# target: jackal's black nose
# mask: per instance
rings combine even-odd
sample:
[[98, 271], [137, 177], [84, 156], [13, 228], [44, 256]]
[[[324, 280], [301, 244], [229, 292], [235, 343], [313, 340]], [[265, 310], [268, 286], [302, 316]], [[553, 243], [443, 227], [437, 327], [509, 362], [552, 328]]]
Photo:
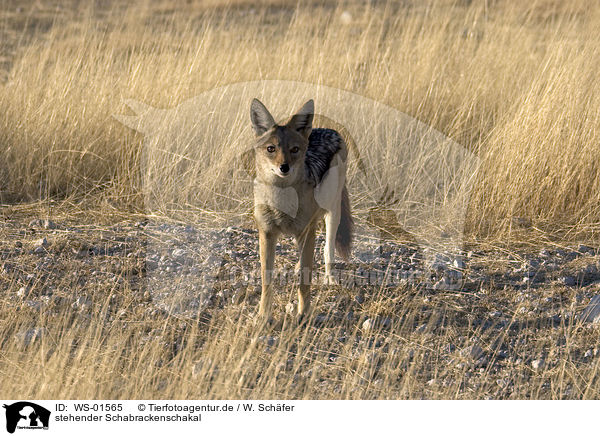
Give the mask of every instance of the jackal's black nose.
[[280, 166], [280, 171], [283, 173], [287, 173], [289, 170], [289, 165], [286, 163], [285, 163]]

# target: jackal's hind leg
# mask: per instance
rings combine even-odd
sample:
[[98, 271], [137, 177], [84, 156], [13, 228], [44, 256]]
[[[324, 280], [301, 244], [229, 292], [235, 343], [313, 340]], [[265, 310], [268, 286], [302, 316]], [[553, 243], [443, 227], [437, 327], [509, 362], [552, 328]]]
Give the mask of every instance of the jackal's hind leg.
[[315, 242], [315, 228], [311, 225], [298, 241], [298, 244], [300, 252], [300, 269], [299, 273], [300, 277], [300, 282], [298, 296], [298, 315], [301, 317], [306, 317], [310, 308], [310, 287], [312, 276]]
[[326, 239], [324, 249], [325, 273], [324, 280], [324, 284], [338, 284], [333, 274], [334, 264], [335, 246], [337, 230], [340, 222], [340, 208], [338, 207], [332, 211], [328, 211], [325, 215]]

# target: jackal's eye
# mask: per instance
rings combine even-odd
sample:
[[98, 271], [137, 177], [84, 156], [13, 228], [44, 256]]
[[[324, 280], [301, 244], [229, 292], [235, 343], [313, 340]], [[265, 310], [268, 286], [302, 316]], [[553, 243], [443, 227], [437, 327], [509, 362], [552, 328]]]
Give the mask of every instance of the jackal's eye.
[[267, 147], [267, 151], [270, 153], [276, 152], [275, 151], [275, 146], [271, 145]]
[[298, 153], [299, 149], [300, 148], [296, 146], [294, 147], [290, 150], [290, 152], [296, 154], [294, 153]]

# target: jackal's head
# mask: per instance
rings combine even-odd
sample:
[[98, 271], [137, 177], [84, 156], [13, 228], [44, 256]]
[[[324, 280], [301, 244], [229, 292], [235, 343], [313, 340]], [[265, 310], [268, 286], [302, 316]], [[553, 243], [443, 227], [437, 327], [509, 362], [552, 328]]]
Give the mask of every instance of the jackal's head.
[[257, 176], [264, 181], [273, 183], [296, 180], [304, 175], [304, 160], [312, 127], [314, 112], [314, 100], [307, 101], [298, 112], [284, 125], [277, 124], [265, 106], [258, 99], [253, 99], [250, 112], [251, 119], [257, 138], [254, 146], [256, 162]]

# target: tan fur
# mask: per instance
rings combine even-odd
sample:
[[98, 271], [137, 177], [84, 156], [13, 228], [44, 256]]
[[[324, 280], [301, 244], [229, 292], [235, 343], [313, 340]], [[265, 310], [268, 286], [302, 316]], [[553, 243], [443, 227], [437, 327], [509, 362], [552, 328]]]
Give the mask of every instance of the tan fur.
[[[332, 242], [336, 244], [339, 253], [349, 256], [352, 227], [349, 198], [345, 184], [347, 150], [342, 140], [342, 147], [334, 156], [337, 168], [317, 186], [306, 176], [304, 160], [312, 127], [313, 113], [313, 100], [307, 102], [285, 125], [277, 125], [263, 104], [254, 99], [251, 109], [251, 117], [257, 137], [254, 148], [256, 177], [254, 216], [259, 232], [262, 290], [259, 312], [260, 319], [269, 319], [272, 302], [275, 245], [279, 235], [293, 235], [298, 245], [299, 265], [298, 315], [303, 318], [310, 312], [310, 286], [313, 267], [316, 228], [318, 221], [325, 217], [328, 239], [326, 246], [326, 282], [335, 282], [331, 273], [333, 267]], [[318, 193], [319, 189], [335, 194], [331, 208], [325, 209]], [[292, 212], [283, 212], [276, 204], [294, 204]], [[284, 174], [280, 169], [282, 165], [289, 165], [289, 172]], [[294, 197], [292, 202], [288, 202], [290, 196]]]

